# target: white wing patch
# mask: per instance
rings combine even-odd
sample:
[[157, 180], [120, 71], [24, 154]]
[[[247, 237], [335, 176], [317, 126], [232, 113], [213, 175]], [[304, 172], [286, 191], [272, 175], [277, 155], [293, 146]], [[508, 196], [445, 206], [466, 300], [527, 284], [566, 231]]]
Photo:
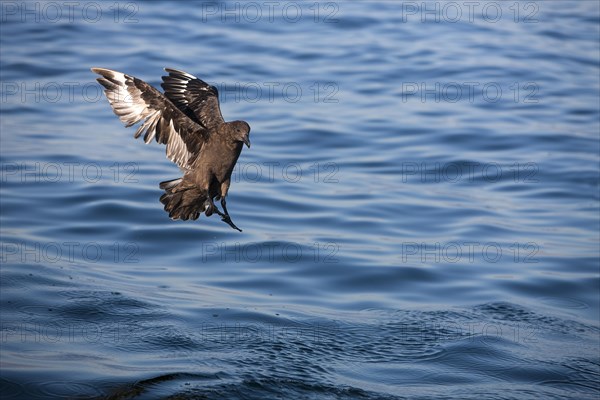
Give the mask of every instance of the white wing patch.
[[173, 116], [163, 115], [164, 110], [154, 108], [142, 98], [143, 92], [135, 86], [133, 77], [124, 74], [116, 71], [93, 67], [93, 71], [103, 76], [99, 81], [105, 88], [105, 93], [115, 113], [124, 124], [129, 127], [143, 120], [144, 121], [135, 132], [134, 137], [137, 138], [144, 134], [144, 142], [148, 143], [158, 136], [161, 142], [166, 144], [166, 154], [169, 159], [185, 169], [189, 168], [188, 161], [192, 158], [192, 154], [188, 151], [187, 147], [180, 134], [175, 128], [173, 122]]
[[183, 165], [187, 163], [191, 156], [191, 153], [187, 149], [186, 145], [179, 134], [174, 130], [172, 119], [168, 124], [169, 134], [169, 140], [167, 144], [167, 148], [166, 152], [168, 158], [179, 165]]
[[143, 118], [147, 117], [148, 111], [146, 104], [140, 99], [141, 92], [134, 87], [132, 93], [128, 90], [127, 82], [127, 78], [124, 74], [111, 70], [112, 74], [111, 78], [115, 83], [110, 89], [106, 88], [105, 93], [115, 113], [124, 124], [128, 127], [138, 122]]

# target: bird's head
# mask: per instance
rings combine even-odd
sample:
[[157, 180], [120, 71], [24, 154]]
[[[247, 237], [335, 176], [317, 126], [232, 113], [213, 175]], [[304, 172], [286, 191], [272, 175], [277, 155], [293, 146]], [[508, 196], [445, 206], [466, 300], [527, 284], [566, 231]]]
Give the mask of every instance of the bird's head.
[[245, 144], [249, 149], [251, 144], [249, 138], [250, 130], [250, 126], [244, 121], [234, 121], [230, 123], [230, 127], [233, 128], [233, 139], [237, 142], [241, 142]]

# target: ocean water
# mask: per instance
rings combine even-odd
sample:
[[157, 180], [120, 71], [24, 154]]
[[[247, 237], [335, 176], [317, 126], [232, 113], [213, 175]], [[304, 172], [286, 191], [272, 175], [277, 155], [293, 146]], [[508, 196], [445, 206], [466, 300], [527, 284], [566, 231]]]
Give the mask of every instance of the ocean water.
[[[1, 2], [1, 144], [0, 389], [3, 399], [87, 398], [140, 399], [597, 399], [600, 394], [599, 176], [600, 7], [596, 1], [466, 2], [121, 2], [9, 2]], [[245, 119], [252, 126], [252, 147], [243, 151], [233, 176], [227, 207], [242, 233], [232, 230], [215, 216], [191, 222], [171, 221], [161, 207], [159, 182], [179, 177], [178, 168], [164, 157], [164, 147], [133, 139], [133, 129], [125, 129], [112, 112], [89, 68], [95, 66], [120, 70], [158, 86], [164, 67], [183, 69], [219, 87], [225, 120]]]

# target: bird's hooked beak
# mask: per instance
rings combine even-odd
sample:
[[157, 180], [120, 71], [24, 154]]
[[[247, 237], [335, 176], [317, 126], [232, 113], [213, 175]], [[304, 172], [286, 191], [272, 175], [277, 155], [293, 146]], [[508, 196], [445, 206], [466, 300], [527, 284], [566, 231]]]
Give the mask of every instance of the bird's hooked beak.
[[249, 148], [251, 147], [251, 143], [248, 136], [245, 136], [243, 140], [243, 143]]

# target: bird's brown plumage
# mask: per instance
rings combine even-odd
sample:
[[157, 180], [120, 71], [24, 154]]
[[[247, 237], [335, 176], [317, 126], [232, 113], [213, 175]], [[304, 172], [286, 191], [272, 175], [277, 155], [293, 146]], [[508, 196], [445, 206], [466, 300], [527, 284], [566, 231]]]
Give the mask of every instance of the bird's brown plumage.
[[[220, 111], [217, 88], [185, 72], [166, 68], [169, 75], [162, 77], [164, 94], [145, 82], [129, 75], [103, 68], [92, 68], [93, 72], [102, 76], [96, 80], [105, 88], [105, 93], [115, 113], [127, 127], [142, 122], [133, 136], [137, 138], [143, 135], [146, 143], [154, 140], [166, 145], [166, 156], [181, 167], [184, 177], [160, 183], [160, 188], [166, 190], [160, 199], [172, 219], [197, 219], [203, 212], [208, 216], [218, 213], [227, 224], [239, 230], [233, 223], [227, 211], [225, 200], [229, 189], [231, 175], [244, 143], [250, 148], [249, 134], [250, 126], [244, 121], [225, 122]], [[223, 214], [214, 204], [214, 198], [221, 199]]]

